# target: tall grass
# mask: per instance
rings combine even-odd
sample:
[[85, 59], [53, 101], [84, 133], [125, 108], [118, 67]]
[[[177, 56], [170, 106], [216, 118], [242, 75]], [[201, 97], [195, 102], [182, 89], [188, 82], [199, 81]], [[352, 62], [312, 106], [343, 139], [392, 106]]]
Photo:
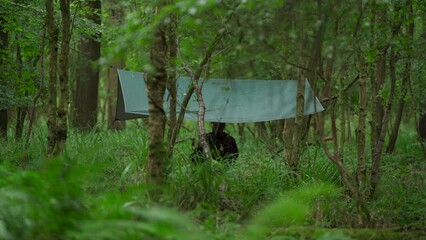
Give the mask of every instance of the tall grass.
[[[152, 202], [147, 194], [149, 187], [144, 182], [148, 140], [145, 128], [129, 124], [127, 130], [120, 132], [99, 131], [88, 133], [70, 132], [65, 153], [58, 159], [45, 159], [46, 128], [40, 125], [36, 128], [30, 145], [28, 162], [22, 162], [22, 143], [11, 141], [0, 145], [0, 210], [0, 223], [0, 239], [44, 239], [64, 237], [70, 239], [138, 239], [142, 238], [165, 239], [171, 237], [178, 239], [211, 239], [252, 238], [261, 239], [278, 228], [296, 224], [332, 227], [351, 226], [356, 220], [353, 216], [355, 211], [353, 203], [346, 193], [335, 166], [328, 160], [319, 146], [307, 146], [300, 161], [300, 171], [296, 177], [289, 170], [281, 156], [273, 155], [258, 140], [246, 138], [245, 144], [239, 144], [240, 156], [236, 163], [228, 165], [220, 161], [213, 161], [208, 164], [193, 165], [189, 159], [192, 149], [191, 142], [187, 141], [177, 144], [173, 157], [169, 161], [167, 181], [160, 204]], [[425, 225], [426, 213], [425, 166], [412, 135], [413, 131], [402, 131], [396, 154], [383, 157], [383, 175], [379, 190], [379, 197], [369, 203], [376, 226], [406, 229], [420, 229]], [[345, 152], [345, 163], [355, 168], [356, 151], [347, 148]], [[323, 194], [320, 190], [325, 183], [338, 187], [312, 202], [314, 197]], [[191, 129], [181, 132], [181, 139], [189, 137], [192, 133]], [[306, 195], [297, 193], [296, 189], [308, 189]], [[288, 220], [299, 215], [300, 222]], [[275, 219], [271, 225], [267, 218]], [[297, 210], [296, 212], [287, 211], [286, 208]]]

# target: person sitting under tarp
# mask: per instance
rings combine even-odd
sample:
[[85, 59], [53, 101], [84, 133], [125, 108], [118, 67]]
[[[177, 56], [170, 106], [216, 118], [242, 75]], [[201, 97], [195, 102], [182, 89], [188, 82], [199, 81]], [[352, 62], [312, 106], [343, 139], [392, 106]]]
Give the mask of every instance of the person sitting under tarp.
[[[223, 131], [225, 127], [225, 123], [212, 122], [212, 132], [206, 134], [206, 140], [209, 145], [210, 149], [210, 153], [212, 157], [212, 159], [217, 160], [225, 160], [229, 163], [233, 162], [237, 159], [239, 155], [239, 151], [235, 140], [232, 136]], [[202, 145], [199, 143], [193, 154], [191, 154], [191, 158], [192, 162], [196, 164], [204, 161], [205, 159]]]

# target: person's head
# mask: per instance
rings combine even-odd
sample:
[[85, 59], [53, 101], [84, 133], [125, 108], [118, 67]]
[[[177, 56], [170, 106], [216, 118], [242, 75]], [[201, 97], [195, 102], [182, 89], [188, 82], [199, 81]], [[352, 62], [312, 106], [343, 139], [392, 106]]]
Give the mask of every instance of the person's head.
[[225, 127], [225, 123], [217, 122], [212, 122], [212, 131], [215, 135], [216, 134], [220, 132], [224, 132], [223, 131]]

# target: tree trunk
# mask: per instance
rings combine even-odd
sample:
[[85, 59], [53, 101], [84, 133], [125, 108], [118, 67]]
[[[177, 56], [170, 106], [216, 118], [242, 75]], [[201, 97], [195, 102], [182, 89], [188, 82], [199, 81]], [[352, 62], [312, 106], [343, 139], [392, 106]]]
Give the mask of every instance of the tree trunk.
[[[245, 132], [244, 134], [245, 127], [245, 123], [238, 123], [237, 125], [238, 131], [238, 133], [240, 140], [241, 143], [245, 143]], [[285, 123], [283, 119], [282, 125], [283, 124], [282, 128], [284, 132], [284, 127]], [[283, 137], [281, 136], [280, 136], [281, 138]], [[282, 132], [281, 133], [282, 135]]]
[[425, 141], [426, 139], [426, 108], [424, 107], [423, 107], [421, 112], [418, 126], [419, 130], [419, 134], [422, 141]]
[[[3, 27], [3, 23], [5, 23], [5, 19], [0, 15], [0, 66], [3, 66], [4, 63], [7, 58], [7, 56], [6, 52], [8, 48], [8, 36], [9, 38], [8, 31]], [[2, 139], [7, 140], [8, 120], [8, 110], [6, 105], [2, 106], [1, 104], [0, 107], [0, 139]], [[0, 73], [0, 84], [2, 85], [6, 85], [7, 87], [7, 82], [2, 73]]]
[[[351, 116], [352, 116], [351, 114], [351, 110], [347, 108], [346, 108], [345, 112], [347, 121], [347, 143], [350, 149], [352, 149], [352, 139]], [[349, 96], [352, 94], [348, 94]]]
[[408, 15], [407, 19], [410, 21], [407, 32], [407, 38], [408, 42], [406, 48], [408, 56], [406, 62], [403, 75], [404, 74], [401, 86], [402, 91], [396, 112], [395, 122], [393, 127], [389, 138], [389, 142], [386, 149], [386, 153], [393, 153], [394, 151], [399, 131], [399, 129], [402, 119], [405, 102], [405, 97], [407, 93], [408, 82], [410, 82], [411, 74], [411, 66], [412, 50], [412, 46], [414, 34], [414, 24], [412, 0], [407, 1], [408, 9]]
[[305, 106], [304, 102], [305, 82], [305, 76], [301, 73], [297, 82], [297, 93], [296, 100], [297, 104], [296, 111], [296, 117], [294, 122], [294, 126], [295, 130], [291, 141], [292, 147], [290, 159], [288, 159], [289, 166], [292, 171], [298, 171], [298, 163], [300, 155], [300, 142], [303, 129], [304, 125], [304, 106]]
[[177, 28], [177, 18], [175, 14], [173, 14], [169, 17], [171, 18], [170, 22], [168, 26], [167, 37], [168, 57], [169, 67], [167, 79], [167, 88], [170, 95], [170, 107], [169, 105], [170, 111], [169, 120], [168, 143], [168, 153], [169, 159], [172, 155], [173, 151], [172, 152], [173, 147], [171, 145], [172, 141], [172, 136], [174, 131], [177, 126], [177, 112], [176, 114], [177, 108], [177, 76], [176, 63], [178, 43]]
[[[17, 109], [17, 117], [15, 131], [15, 140], [19, 141], [22, 137], [24, 126], [28, 108], [27, 106], [19, 106]], [[19, 43], [19, 39], [18, 36], [15, 36], [17, 43], [16, 53], [16, 57], [18, 65], [17, 74], [20, 79], [22, 79], [23, 62], [22, 60], [21, 47]], [[25, 91], [25, 97], [29, 96], [28, 95], [28, 91]]]
[[340, 150], [338, 144], [338, 133], [336, 123], [336, 117], [334, 104], [333, 103], [333, 107], [330, 108], [330, 121], [332, 138], [333, 142], [334, 156], [337, 160], [338, 159], [343, 162], [342, 157], [338, 154], [340, 153], [339, 150]]
[[340, 158], [343, 159], [344, 155], [344, 143], [346, 139], [345, 135], [346, 125], [346, 119], [345, 100], [346, 100], [344, 90], [344, 83], [343, 78], [338, 78], [339, 92], [339, 96], [338, 101], [340, 117], [340, 135], [338, 147], [339, 147], [338, 150]]
[[388, 37], [383, 33], [387, 27], [387, 20], [385, 16], [388, 14], [387, 9], [378, 7], [374, 1], [373, 6], [373, 15], [375, 15], [373, 22], [374, 33], [378, 43], [374, 43], [377, 47], [378, 54], [375, 66], [375, 73], [374, 78], [372, 75], [371, 82], [372, 87], [371, 90], [372, 105], [371, 116], [371, 142], [370, 140], [371, 148], [371, 155], [374, 155], [376, 146], [379, 138], [380, 132], [382, 127], [381, 124], [383, 120], [384, 108], [384, 104], [382, 99], [380, 95], [381, 90], [385, 81], [386, 73], [386, 62], [388, 51], [389, 45], [388, 43], [384, 44], [379, 41], [384, 37]]
[[[76, 84], [74, 102], [74, 114], [73, 125], [80, 130], [89, 130], [95, 127], [97, 123], [98, 103], [99, 72], [99, 66], [97, 62], [100, 57], [100, 34], [84, 38], [80, 44], [80, 50], [83, 54], [82, 59], [78, 65], [79, 69], [76, 78]], [[90, 10], [87, 16], [87, 19], [96, 24], [101, 25], [101, 0], [92, 0], [87, 2], [87, 4]]]
[[48, 155], [53, 154], [56, 147], [57, 129], [57, 75], [58, 47], [58, 43], [59, 31], [55, 24], [54, 11], [53, 0], [46, 0], [46, 23], [48, 34], [49, 56], [49, 69], [48, 94], [49, 92], [48, 107], [47, 123], [48, 129], [48, 147], [47, 151]]
[[367, 96], [367, 89], [366, 85], [367, 79], [367, 68], [364, 57], [362, 52], [360, 52], [359, 55], [359, 111], [357, 132], [356, 136], [357, 146], [358, 161], [356, 177], [356, 182], [361, 193], [363, 193], [365, 189], [366, 185], [366, 165], [365, 138], [366, 118]]
[[[314, 87], [314, 91], [316, 90], [317, 82], [317, 72], [323, 72], [324, 78], [324, 85], [321, 92], [319, 94], [320, 98], [323, 99], [329, 98], [331, 93], [332, 79], [333, 70], [337, 52], [337, 40], [339, 25], [340, 18], [333, 13], [333, 18], [334, 22], [332, 46], [331, 57], [327, 59], [326, 63], [325, 70], [323, 70], [322, 65], [322, 47], [323, 43], [324, 29], [326, 26], [326, 22], [328, 22], [328, 16], [323, 13], [325, 11], [321, 6], [318, 12], [321, 12], [321, 24], [320, 29], [316, 31], [315, 36], [314, 44], [313, 44], [311, 52], [313, 52], [310, 63], [308, 69], [311, 71], [307, 73], [307, 79], [312, 83]], [[326, 111], [315, 114], [315, 127], [316, 131], [322, 135], [324, 135], [324, 128], [325, 120], [327, 113]], [[336, 4], [340, 4], [337, 1]]]
[[17, 112], [17, 118], [15, 130], [15, 140], [20, 140], [22, 137], [24, 126], [25, 120], [27, 113], [28, 108], [23, 106], [22, 107], [18, 107]]
[[[149, 107], [149, 125], [148, 129], [149, 133], [148, 168], [148, 182], [152, 183], [158, 186], [164, 184], [164, 166], [165, 158], [164, 131], [166, 118], [163, 104], [163, 100], [167, 79], [167, 74], [166, 70], [167, 62], [166, 56], [167, 52], [166, 31], [166, 25], [162, 19], [156, 27], [152, 41], [150, 54], [151, 64], [155, 69], [155, 73], [147, 75], [147, 87]], [[164, 4], [164, 0], [160, 4]]]
[[[370, 214], [364, 200], [363, 195], [353, 177], [347, 169], [344, 164], [342, 159], [339, 155], [338, 149], [336, 145], [338, 141], [334, 141], [334, 150], [332, 154], [326, 144], [323, 136], [319, 135], [320, 142], [324, 150], [327, 157], [335, 164], [338, 169], [340, 177], [347, 188], [348, 188], [350, 196], [355, 200], [357, 208], [358, 216], [359, 221], [361, 226], [365, 226], [365, 224], [369, 222], [370, 218]], [[330, 109], [330, 119], [332, 127], [332, 135], [333, 139], [337, 139], [336, 120], [335, 116], [334, 109]]]
[[[405, 99], [401, 99], [398, 104], [396, 111], [395, 121], [390, 134], [388, 144], [386, 148], [386, 153], [393, 153], [395, 148], [395, 146], [397, 139], [399, 131], [400, 124], [402, 120], [403, 112], [405, 103]], [[406, 86], [405, 81], [404, 81], [402, 87], [404, 87]], [[407, 94], [402, 94], [404, 95], [403, 97]]]
[[281, 143], [281, 144], [283, 143], [283, 139], [282, 132], [284, 131], [285, 121], [286, 120], [276, 120], [270, 122], [270, 129], [271, 135], [272, 135], [274, 139], [274, 144], [276, 139], [277, 141]]
[[[374, 154], [372, 154], [371, 181], [371, 187], [370, 196], [372, 199], [375, 195], [376, 191], [380, 178], [381, 171], [380, 170], [381, 159], [386, 135], [389, 121], [391, 114], [392, 107], [394, 99], [396, 80], [396, 72], [397, 54], [396, 45], [391, 45], [390, 55], [389, 60], [390, 72], [390, 87], [388, 99], [386, 104], [386, 108], [382, 118], [379, 135], [378, 136], [377, 143], [374, 149]], [[396, 15], [394, 18], [394, 23], [391, 29], [392, 35], [390, 40], [397, 39], [402, 24], [401, 15], [401, 7], [397, 6]]]
[[268, 139], [266, 126], [265, 123], [266, 122], [257, 122], [255, 123], [257, 135], [259, 139]]
[[390, 77], [391, 81], [390, 86], [390, 90], [385, 112], [383, 118], [379, 136], [373, 157], [372, 156], [371, 179], [371, 189], [370, 196], [374, 198], [376, 191], [380, 177], [380, 166], [384, 143], [388, 125], [391, 113], [392, 106], [394, 98], [396, 79], [396, 63], [397, 59], [396, 58], [395, 47], [392, 46], [390, 54]]
[[204, 116], [205, 118], [205, 104], [202, 95], [202, 90], [200, 86], [201, 85], [202, 87], [203, 83], [203, 81], [200, 85], [193, 77], [192, 82], [195, 88], [196, 96], [199, 107], [198, 116], [198, 127], [200, 139], [200, 143], [203, 149], [205, 157], [209, 163], [210, 158], [211, 160], [210, 147], [206, 139], [205, 124], [204, 126], [205, 121]]
[[371, 120], [371, 154], [373, 155], [375, 151], [375, 147], [377, 143], [380, 133], [381, 125], [383, 117], [383, 102], [380, 95], [380, 91], [384, 82], [386, 73], [386, 64], [387, 46], [381, 49], [380, 52], [379, 58], [377, 59], [375, 73], [376, 71], [375, 78], [372, 78], [372, 86], [373, 86], [371, 95], [372, 99], [372, 103]]
[[[181, 103], [180, 112], [177, 119], [176, 126], [173, 130], [169, 142], [168, 151], [168, 155], [170, 155], [176, 142], [177, 136], [179, 134], [180, 126], [182, 125], [186, 108], [195, 89], [194, 85], [192, 83], [188, 88], [185, 97]], [[206, 50], [202, 60], [199, 65], [192, 78], [198, 81], [205, 68], [208, 64], [216, 47], [221, 40], [227, 33], [222, 31], [221, 28], [216, 34], [209, 46]], [[187, 72], [191, 70], [188, 67], [184, 67]], [[229, 17], [233, 16], [231, 14]]]
[[284, 142], [284, 156], [285, 162], [289, 163], [288, 162], [291, 157], [292, 147], [292, 139], [294, 134], [295, 128], [295, 119], [293, 118], [289, 119], [286, 119], [286, 120], [284, 124], [283, 136]]
[[62, 19], [62, 35], [61, 50], [59, 62], [60, 69], [59, 70], [59, 79], [60, 95], [58, 111], [57, 113], [58, 119], [57, 143], [56, 154], [62, 153], [64, 151], [67, 138], [68, 130], [68, 116], [69, 94], [69, 78], [68, 74], [69, 60], [69, 55], [71, 35], [71, 25], [70, 4], [70, 0], [60, 0], [60, 8]]
[[6, 140], [7, 140], [8, 121], [8, 110], [6, 109], [1, 109], [0, 112], [0, 138]]

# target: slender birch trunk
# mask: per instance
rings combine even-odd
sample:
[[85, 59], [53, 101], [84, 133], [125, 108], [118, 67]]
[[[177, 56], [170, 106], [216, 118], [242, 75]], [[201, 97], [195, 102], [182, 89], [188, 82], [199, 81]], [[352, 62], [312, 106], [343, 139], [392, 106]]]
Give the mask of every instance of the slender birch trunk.
[[[180, 128], [183, 122], [185, 111], [191, 97], [194, 92], [195, 88], [193, 84], [189, 86], [184, 99], [182, 101], [179, 114], [177, 118], [176, 126], [173, 130], [170, 137], [168, 149], [168, 155], [170, 155], [173, 148], [176, 143], [177, 136], [179, 133]], [[221, 40], [227, 33], [226, 32], [218, 31], [206, 51], [197, 69], [193, 75], [192, 79], [198, 82], [204, 70], [211, 58], [214, 51]], [[187, 72], [193, 72], [187, 67], [185, 67]]]
[[[195, 79], [192, 79], [192, 82], [195, 88], [196, 95], [199, 106], [198, 119], [198, 128], [199, 132], [200, 140], [199, 140], [204, 152], [207, 162], [210, 162], [211, 158], [211, 154], [210, 147], [208, 143], [206, 138], [205, 125], [205, 111], [206, 109], [204, 101], [202, 95], [202, 88]], [[202, 82], [201, 85], [202, 87]]]

